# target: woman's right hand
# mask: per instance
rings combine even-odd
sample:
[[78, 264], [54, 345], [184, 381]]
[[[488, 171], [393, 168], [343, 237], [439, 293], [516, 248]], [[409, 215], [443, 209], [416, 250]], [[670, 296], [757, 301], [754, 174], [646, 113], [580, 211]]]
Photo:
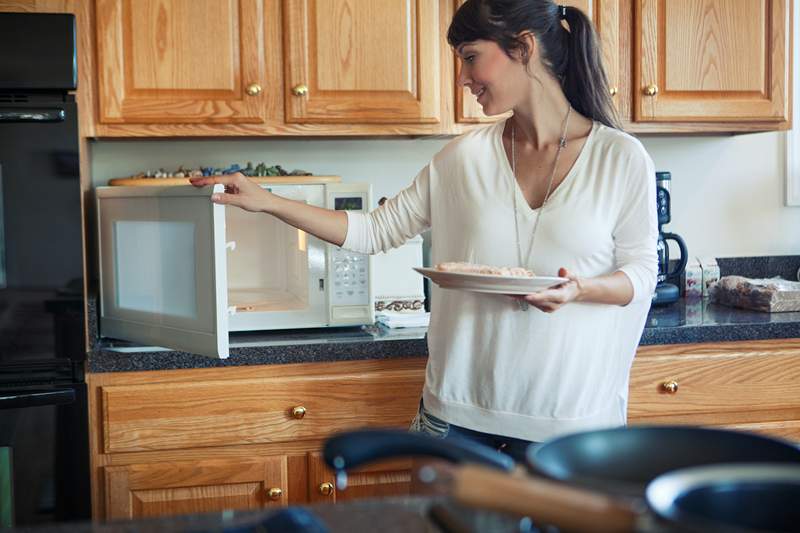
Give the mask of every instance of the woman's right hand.
[[272, 194], [241, 173], [218, 176], [202, 177], [195, 177], [189, 178], [191, 184], [196, 187], [202, 187], [221, 183], [225, 188], [225, 192], [212, 194], [211, 199], [214, 203], [235, 206], [251, 212], [269, 212], [269, 206]]

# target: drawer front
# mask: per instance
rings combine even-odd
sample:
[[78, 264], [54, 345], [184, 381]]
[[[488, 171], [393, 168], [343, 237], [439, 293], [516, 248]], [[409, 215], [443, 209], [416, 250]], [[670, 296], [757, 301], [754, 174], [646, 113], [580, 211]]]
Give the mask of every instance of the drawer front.
[[307, 439], [324, 439], [334, 432], [362, 427], [406, 427], [416, 413], [424, 378], [424, 369], [415, 369], [308, 378], [254, 379], [191, 383], [167, 383], [102, 387], [103, 449], [105, 453], [192, 448], [278, 442]]
[[765, 354], [730, 356], [724, 355], [694, 356], [690, 355], [636, 358], [631, 373], [628, 414], [630, 423], [682, 423], [712, 425], [726, 425], [770, 421], [800, 419], [800, 355]]

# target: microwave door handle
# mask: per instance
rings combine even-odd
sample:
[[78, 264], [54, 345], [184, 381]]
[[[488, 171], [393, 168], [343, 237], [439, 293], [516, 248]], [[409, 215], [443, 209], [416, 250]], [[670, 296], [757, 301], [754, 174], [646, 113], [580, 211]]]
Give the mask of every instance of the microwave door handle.
[[69, 388], [63, 389], [44, 390], [26, 391], [16, 391], [12, 389], [8, 390], [0, 391], [0, 409], [24, 408], [51, 405], [58, 405], [74, 403], [76, 399], [75, 389]]
[[43, 109], [37, 108], [22, 109], [18, 108], [12, 109], [4, 108], [0, 108], [0, 123], [48, 123], [63, 122], [66, 115], [64, 109], [58, 108]]

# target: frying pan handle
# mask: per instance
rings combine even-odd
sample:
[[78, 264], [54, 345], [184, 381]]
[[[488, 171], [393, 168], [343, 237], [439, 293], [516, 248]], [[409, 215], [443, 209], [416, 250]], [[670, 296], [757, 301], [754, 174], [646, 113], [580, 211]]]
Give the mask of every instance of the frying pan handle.
[[411, 433], [401, 430], [360, 430], [341, 433], [327, 440], [323, 453], [325, 461], [330, 467], [338, 471], [352, 469], [374, 461], [403, 456], [412, 456], [419, 455], [440, 458], [456, 463], [475, 463], [505, 471], [514, 470], [515, 464], [511, 458], [489, 447], [468, 441], [455, 439], [445, 440], [417, 433]]
[[565, 531], [584, 531], [607, 532], [636, 531], [639, 515], [624, 505], [605, 495], [581, 489], [573, 488], [557, 482], [535, 477], [514, 477], [476, 465], [465, 465], [452, 470], [451, 487], [454, 498], [461, 503], [469, 506], [529, 516], [534, 521], [553, 525]]

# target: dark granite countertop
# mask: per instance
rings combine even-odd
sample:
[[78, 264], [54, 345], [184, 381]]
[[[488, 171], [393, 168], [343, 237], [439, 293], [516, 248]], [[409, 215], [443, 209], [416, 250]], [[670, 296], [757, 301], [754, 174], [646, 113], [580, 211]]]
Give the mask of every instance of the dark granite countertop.
[[[390, 329], [378, 325], [365, 327], [336, 328], [266, 332], [233, 333], [230, 337], [230, 356], [226, 359], [215, 359], [188, 353], [135, 345], [130, 343], [105, 339], [95, 344], [89, 354], [87, 369], [91, 373], [201, 368], [233, 366], [321, 362], [427, 356], [426, 328]], [[673, 344], [790, 338], [800, 338], [800, 312], [766, 313], [726, 307], [703, 300], [681, 300], [670, 306], [652, 307], [639, 345]], [[800, 261], [800, 256], [765, 257], [718, 259], [721, 275], [738, 274], [753, 277], [781, 276], [794, 280]], [[90, 336], [97, 339], [97, 316], [95, 306], [90, 302], [89, 317]]]
[[102, 523], [62, 523], [30, 528], [15, 528], [10, 531], [24, 531], [32, 533], [154, 533], [250, 533], [280, 531], [327, 531], [331, 533], [345, 533], [375, 531], [405, 533], [437, 533], [445, 530], [437, 526], [430, 513], [432, 505], [445, 510], [446, 516], [454, 520], [463, 528], [458, 531], [472, 531], [484, 533], [523, 533], [536, 531], [527, 519], [519, 519], [512, 516], [474, 510], [459, 506], [441, 497], [430, 498], [411, 497], [377, 500], [367, 500], [331, 505], [319, 505], [289, 509], [309, 511], [313, 519], [325, 529], [290, 529], [275, 522], [277, 510], [247, 511], [225, 511], [218, 513]]
[[[427, 355], [426, 328], [389, 329], [378, 325], [365, 327], [320, 329], [231, 334], [230, 358], [215, 359], [188, 353], [134, 345], [130, 343], [105, 339], [90, 353], [88, 371], [93, 372], [110, 372], [201, 368], [233, 366], [398, 358]], [[778, 313], [765, 313], [727, 307], [701, 300], [693, 301], [681, 300], [675, 304], [651, 309], [641, 340], [640, 345], [692, 343], [800, 337], [800, 312]]]

